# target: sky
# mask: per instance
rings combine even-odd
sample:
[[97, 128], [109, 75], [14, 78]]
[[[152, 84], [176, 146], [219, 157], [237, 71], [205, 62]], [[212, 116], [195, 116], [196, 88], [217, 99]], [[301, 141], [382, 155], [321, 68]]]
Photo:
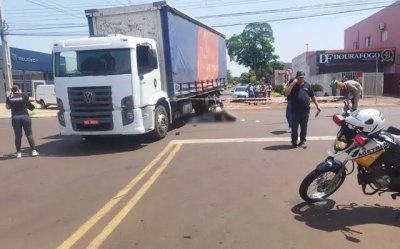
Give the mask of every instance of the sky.
[[[255, 22], [267, 22], [271, 25], [275, 39], [274, 45], [276, 54], [280, 57], [279, 61], [290, 62], [295, 57], [306, 51], [343, 49], [344, 43], [344, 30], [396, 1], [385, 0], [361, 0], [357, 1], [341, 0], [198, 0], [173, 0], [168, 2], [182, 11], [223, 33], [228, 40], [233, 34], [240, 34], [248, 23]], [[7, 24], [8, 44], [12, 47], [50, 53], [54, 42], [60, 40], [88, 36], [87, 21], [83, 11], [89, 9], [104, 8], [153, 2], [145, 0], [56, 0], [3, 0], [3, 16]], [[228, 60], [228, 67], [232, 72], [233, 76], [238, 76], [242, 73], [249, 70]]]

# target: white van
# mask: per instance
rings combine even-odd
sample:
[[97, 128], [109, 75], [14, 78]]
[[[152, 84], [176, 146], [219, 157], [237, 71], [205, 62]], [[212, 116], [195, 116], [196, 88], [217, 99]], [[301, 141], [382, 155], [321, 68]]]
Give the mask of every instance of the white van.
[[35, 92], [36, 92], [35, 97], [37, 103], [40, 104], [42, 109], [44, 109], [51, 105], [57, 105], [55, 90], [55, 86], [53, 85], [38, 85]]

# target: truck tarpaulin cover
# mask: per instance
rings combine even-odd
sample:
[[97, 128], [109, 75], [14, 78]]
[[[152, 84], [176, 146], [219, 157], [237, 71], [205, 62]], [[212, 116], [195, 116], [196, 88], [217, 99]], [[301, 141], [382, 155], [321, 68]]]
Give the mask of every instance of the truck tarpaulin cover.
[[216, 88], [220, 84], [220, 80], [226, 78], [226, 50], [225, 39], [217, 34], [212, 32], [207, 29], [188, 21], [181, 17], [172, 13], [168, 13], [168, 26], [169, 30], [172, 70], [172, 79], [175, 86], [176, 95], [185, 94], [202, 91], [212, 88]]

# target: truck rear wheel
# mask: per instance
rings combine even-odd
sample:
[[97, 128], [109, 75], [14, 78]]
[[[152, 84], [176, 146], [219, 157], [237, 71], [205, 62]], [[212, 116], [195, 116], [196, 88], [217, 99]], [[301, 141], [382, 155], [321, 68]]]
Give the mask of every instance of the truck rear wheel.
[[165, 107], [162, 105], [160, 105], [156, 106], [154, 113], [155, 113], [154, 119], [155, 117], [155, 126], [153, 131], [152, 132], [152, 136], [155, 140], [159, 140], [165, 137], [167, 134], [169, 127], [169, 119], [168, 114]]

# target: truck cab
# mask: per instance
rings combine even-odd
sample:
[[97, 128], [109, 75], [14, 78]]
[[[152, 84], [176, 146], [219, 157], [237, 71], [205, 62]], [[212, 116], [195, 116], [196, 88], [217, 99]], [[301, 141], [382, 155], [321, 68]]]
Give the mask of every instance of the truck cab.
[[162, 90], [157, 46], [155, 41], [150, 39], [116, 35], [114, 36], [95, 37], [67, 40], [56, 42], [53, 47], [54, 72], [57, 98], [57, 102], [59, 109], [58, 118], [61, 135], [83, 135], [140, 134], [151, 132], [160, 139], [166, 135], [169, 123], [170, 109], [167, 93]]

